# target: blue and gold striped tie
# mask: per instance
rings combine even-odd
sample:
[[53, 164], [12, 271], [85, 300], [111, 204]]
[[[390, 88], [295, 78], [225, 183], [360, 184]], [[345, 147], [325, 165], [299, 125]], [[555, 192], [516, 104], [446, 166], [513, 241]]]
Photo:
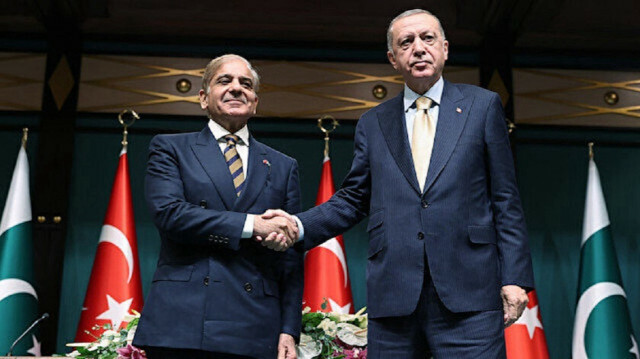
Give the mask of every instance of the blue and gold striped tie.
[[245, 184], [245, 181], [242, 164], [242, 161], [237, 151], [236, 146], [238, 140], [238, 136], [231, 134], [224, 136], [227, 146], [224, 151], [224, 156], [232, 177], [237, 196], [240, 196]]

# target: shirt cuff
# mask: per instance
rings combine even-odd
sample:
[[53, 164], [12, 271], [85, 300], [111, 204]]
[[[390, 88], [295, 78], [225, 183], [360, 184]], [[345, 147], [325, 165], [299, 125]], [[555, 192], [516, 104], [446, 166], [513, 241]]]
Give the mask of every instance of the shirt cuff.
[[241, 238], [244, 239], [253, 237], [254, 221], [255, 215], [251, 214], [247, 214], [242, 233]]
[[304, 228], [301, 222], [297, 216], [293, 215], [294, 220], [295, 219], [297, 226], [299, 230], [299, 234], [298, 241], [299, 241], [303, 240], [304, 236]]

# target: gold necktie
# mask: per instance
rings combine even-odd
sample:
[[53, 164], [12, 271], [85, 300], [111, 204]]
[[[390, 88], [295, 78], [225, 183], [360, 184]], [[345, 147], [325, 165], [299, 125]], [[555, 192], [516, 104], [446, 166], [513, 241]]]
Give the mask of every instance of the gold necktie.
[[435, 125], [431, 117], [428, 112], [432, 102], [431, 98], [425, 97], [421, 97], [416, 100], [417, 110], [414, 119], [412, 134], [412, 154], [417, 177], [421, 191], [424, 191], [424, 185], [426, 181], [435, 135]]
[[227, 146], [223, 152], [226, 162], [232, 177], [237, 196], [239, 197], [245, 185], [244, 179], [245, 180], [242, 166], [242, 162], [236, 148], [236, 145], [239, 139], [237, 135], [229, 134], [224, 137], [227, 143]]

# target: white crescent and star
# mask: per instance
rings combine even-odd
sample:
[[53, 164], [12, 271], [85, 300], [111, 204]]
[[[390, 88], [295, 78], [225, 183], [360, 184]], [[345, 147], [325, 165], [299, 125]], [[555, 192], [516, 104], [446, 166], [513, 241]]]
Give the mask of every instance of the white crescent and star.
[[11, 295], [24, 293], [28, 294], [33, 296], [37, 301], [38, 297], [34, 288], [31, 284], [26, 281], [20, 279], [14, 278], [10, 278], [6, 279], [0, 280], [0, 302]]
[[328, 300], [331, 307], [331, 311], [334, 312], [341, 314], [349, 314], [351, 303], [347, 303], [345, 306], [341, 306], [336, 302], [333, 299], [329, 298]]
[[131, 246], [127, 238], [124, 233], [114, 226], [105, 224], [102, 228], [99, 243], [110, 243], [114, 245], [121, 251], [127, 262], [128, 266], [128, 276], [127, 283], [131, 281], [134, 265], [134, 260]]
[[38, 357], [42, 356], [41, 353], [41, 344], [37, 339], [35, 335], [32, 335], [32, 338], [33, 346], [26, 352], [32, 354], [33, 356]]
[[128, 312], [134, 298], [130, 298], [121, 302], [119, 302], [107, 294], [106, 296], [108, 308], [107, 310], [96, 317], [96, 319], [107, 320], [111, 322], [113, 330], [117, 330], [120, 326]]
[[601, 282], [595, 284], [590, 287], [581, 295], [576, 308], [576, 314], [575, 318], [572, 351], [573, 349], [573, 359], [584, 359], [588, 358], [585, 347], [584, 338], [587, 322], [592, 311], [600, 302], [609, 297], [614, 296], [621, 296], [627, 298], [624, 290], [619, 284], [611, 282]]
[[341, 264], [343, 270], [344, 286], [346, 289], [348, 282], [348, 278], [347, 265], [345, 256], [344, 251], [342, 247], [335, 237], [318, 246], [319, 247], [325, 248], [335, 254]]
[[535, 332], [535, 328], [540, 328], [542, 331], [543, 327], [542, 324], [538, 317], [539, 306], [537, 305], [532, 308], [525, 307], [525, 308], [521, 316], [513, 325], [522, 325], [526, 326], [530, 338], [532, 341]]

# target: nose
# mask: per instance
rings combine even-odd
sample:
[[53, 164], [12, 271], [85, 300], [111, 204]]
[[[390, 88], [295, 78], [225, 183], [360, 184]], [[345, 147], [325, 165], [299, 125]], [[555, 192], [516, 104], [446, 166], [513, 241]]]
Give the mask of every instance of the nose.
[[426, 46], [420, 39], [416, 39], [413, 45], [413, 55], [417, 57], [420, 57], [426, 53]]
[[242, 88], [242, 87], [239, 81], [236, 79], [237, 80], [233, 80], [230, 84], [230, 91], [236, 93], [240, 92]]

